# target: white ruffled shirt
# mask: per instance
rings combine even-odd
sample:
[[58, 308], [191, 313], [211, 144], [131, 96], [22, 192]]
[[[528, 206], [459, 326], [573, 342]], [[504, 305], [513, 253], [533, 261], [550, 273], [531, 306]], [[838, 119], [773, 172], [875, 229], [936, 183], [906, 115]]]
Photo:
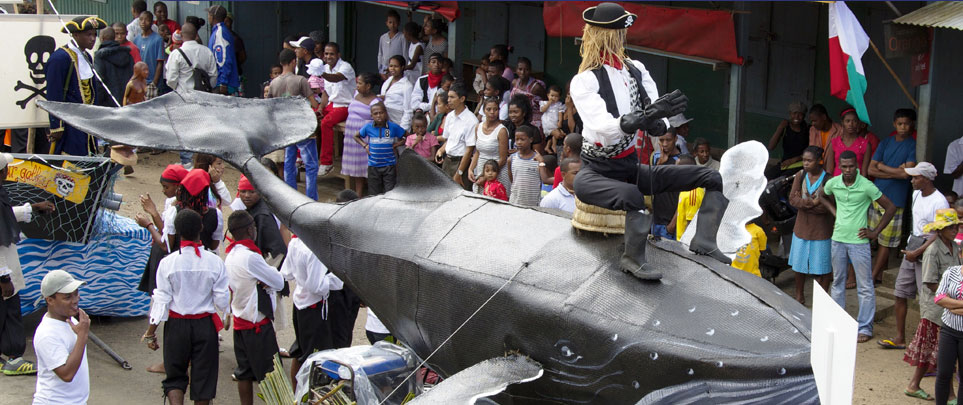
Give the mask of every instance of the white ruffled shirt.
[[156, 277], [156, 287], [153, 292], [150, 313], [150, 323], [156, 325], [168, 319], [169, 311], [184, 315], [193, 315], [218, 312], [225, 313], [229, 310], [230, 298], [226, 268], [224, 262], [214, 253], [201, 249], [199, 258], [193, 248], [185, 247], [171, 253], [159, 262]]

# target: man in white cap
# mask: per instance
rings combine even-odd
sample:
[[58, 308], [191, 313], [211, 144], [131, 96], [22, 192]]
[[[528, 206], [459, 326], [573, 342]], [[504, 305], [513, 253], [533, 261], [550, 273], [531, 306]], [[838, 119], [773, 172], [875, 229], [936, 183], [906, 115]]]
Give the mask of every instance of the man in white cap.
[[924, 232], [924, 227], [936, 217], [936, 212], [941, 209], [950, 208], [943, 194], [935, 188], [934, 181], [938, 172], [934, 165], [928, 162], [919, 162], [915, 167], [903, 169], [911, 177], [912, 193], [912, 232], [903, 251], [904, 256], [901, 262], [894, 288], [896, 324], [896, 336], [891, 339], [878, 340], [878, 344], [882, 347], [888, 349], [902, 349], [905, 345], [905, 326], [908, 304], [908, 300], [916, 298], [918, 292], [922, 287], [922, 256], [925, 251], [938, 237], [935, 232]]
[[53, 204], [46, 201], [34, 204], [26, 204], [14, 207], [2, 183], [7, 176], [8, 170], [7, 166], [13, 161], [13, 156], [6, 153], [0, 153], [0, 354], [7, 356], [8, 360], [0, 359], [0, 369], [6, 375], [31, 375], [37, 372], [33, 364], [21, 358], [26, 348], [24, 329], [21, 318], [21, 309], [19, 291], [25, 286], [16, 247], [20, 234], [19, 222], [30, 222], [33, 212], [48, 212], [54, 209]]
[[716, 235], [728, 202], [722, 191], [723, 182], [719, 172], [700, 166], [651, 166], [639, 164], [635, 149], [637, 133], [642, 129], [652, 136], [661, 136], [667, 129], [666, 118], [682, 113], [687, 106], [687, 98], [678, 90], [660, 97], [655, 83], [641, 62], [628, 59], [624, 49], [627, 30], [638, 17], [615, 3], [602, 3], [583, 12], [584, 28], [580, 52], [582, 59], [578, 74], [571, 81], [571, 96], [584, 122], [582, 156], [583, 164], [574, 182], [575, 194], [582, 202], [608, 209], [626, 211], [625, 228], [625, 251], [620, 261], [621, 269], [642, 280], [660, 280], [663, 272], [645, 261], [645, 249], [653, 218], [645, 209], [643, 194], [690, 190], [704, 186], [706, 192], [697, 225], [699, 231], [689, 247], [693, 252], [710, 256], [726, 264], [731, 262], [717, 247]]
[[38, 361], [39, 370], [33, 404], [85, 404], [89, 396], [89, 375], [86, 354], [86, 347], [91, 320], [79, 306], [79, 287], [87, 283], [77, 280], [64, 270], [53, 270], [46, 274], [41, 283], [41, 292], [47, 305], [47, 312], [36, 329], [33, 342]]

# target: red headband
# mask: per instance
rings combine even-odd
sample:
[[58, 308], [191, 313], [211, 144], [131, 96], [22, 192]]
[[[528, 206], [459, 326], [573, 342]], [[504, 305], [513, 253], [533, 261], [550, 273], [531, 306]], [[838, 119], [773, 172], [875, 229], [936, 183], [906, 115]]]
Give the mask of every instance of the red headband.
[[254, 186], [253, 186], [245, 175], [241, 175], [238, 185], [238, 191], [242, 191], [245, 190], [251, 191], [255, 190]]
[[187, 173], [181, 182], [181, 184], [191, 195], [196, 196], [202, 192], [204, 188], [210, 186], [210, 175], [205, 170], [199, 169], [193, 169]]
[[840, 112], [840, 118], [844, 118], [846, 114], [847, 114], [851, 112], [855, 114], [856, 114], [856, 110], [853, 108], [846, 108]]
[[167, 166], [164, 170], [161, 175], [162, 180], [176, 183], [180, 184], [188, 173], [188, 172], [183, 166], [176, 164], [172, 164]]

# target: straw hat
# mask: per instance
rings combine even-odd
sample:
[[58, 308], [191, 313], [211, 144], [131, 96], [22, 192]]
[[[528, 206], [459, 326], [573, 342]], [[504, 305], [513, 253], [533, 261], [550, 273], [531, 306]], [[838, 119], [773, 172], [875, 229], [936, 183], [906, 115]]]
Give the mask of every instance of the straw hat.
[[924, 232], [930, 232], [942, 230], [948, 226], [956, 225], [960, 224], [956, 210], [951, 208], [941, 209], [936, 212], [934, 221], [922, 227]]
[[135, 166], [137, 163], [137, 155], [132, 147], [124, 145], [115, 145], [111, 146], [110, 155], [110, 159], [121, 165], [128, 166]]
[[572, 226], [577, 229], [608, 234], [624, 234], [625, 211], [614, 211], [591, 205], [582, 202], [576, 198], [576, 206], [572, 218]]

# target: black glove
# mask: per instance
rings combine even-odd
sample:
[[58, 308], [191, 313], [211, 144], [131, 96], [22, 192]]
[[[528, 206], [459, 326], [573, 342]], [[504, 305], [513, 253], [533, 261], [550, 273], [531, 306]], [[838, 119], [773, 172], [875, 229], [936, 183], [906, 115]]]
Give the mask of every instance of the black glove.
[[661, 97], [654, 102], [650, 102], [650, 98], [645, 98], [643, 110], [634, 112], [624, 115], [620, 119], [620, 127], [623, 132], [631, 134], [639, 130], [646, 130], [647, 133], [653, 136], [660, 136], [665, 133], [666, 128], [665, 124], [661, 119], [676, 115], [685, 111], [687, 104], [687, 97], [678, 89]]
[[656, 119], [647, 126], [643, 128], [647, 135], [657, 137], [664, 135], [668, 129], [663, 119]]
[[681, 113], [686, 110], [688, 98], [679, 90], [677, 89], [672, 92], [664, 95], [653, 102], [649, 103], [649, 99], [645, 99], [646, 105], [642, 108], [645, 116], [653, 119], [658, 118], [667, 118]]

